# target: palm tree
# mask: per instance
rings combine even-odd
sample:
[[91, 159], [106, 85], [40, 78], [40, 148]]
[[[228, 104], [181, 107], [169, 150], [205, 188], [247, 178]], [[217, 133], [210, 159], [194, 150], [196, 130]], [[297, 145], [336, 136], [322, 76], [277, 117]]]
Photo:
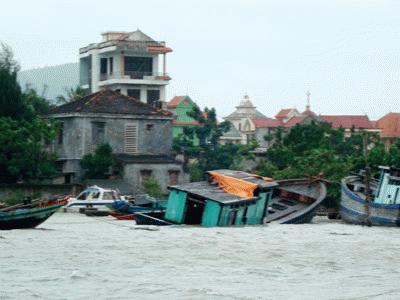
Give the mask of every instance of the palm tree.
[[75, 88], [66, 89], [66, 92], [67, 96], [62, 95], [56, 96], [57, 104], [60, 105], [64, 104], [78, 100], [82, 98], [87, 94], [85, 89], [84, 89], [79, 86], [78, 86], [74, 89]]

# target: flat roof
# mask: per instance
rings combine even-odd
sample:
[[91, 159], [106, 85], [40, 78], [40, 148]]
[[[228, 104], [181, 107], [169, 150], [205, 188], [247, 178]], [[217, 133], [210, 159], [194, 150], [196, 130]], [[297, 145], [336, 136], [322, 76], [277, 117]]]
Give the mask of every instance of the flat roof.
[[168, 188], [170, 189], [177, 190], [185, 192], [189, 194], [196, 195], [200, 197], [205, 199], [209, 199], [223, 204], [230, 204], [242, 202], [249, 202], [254, 201], [258, 199], [258, 197], [245, 198], [241, 198], [235, 195], [228, 193], [224, 191], [216, 185], [213, 185], [206, 181], [202, 181], [200, 182], [195, 182], [181, 185], [177, 186], [172, 186]]

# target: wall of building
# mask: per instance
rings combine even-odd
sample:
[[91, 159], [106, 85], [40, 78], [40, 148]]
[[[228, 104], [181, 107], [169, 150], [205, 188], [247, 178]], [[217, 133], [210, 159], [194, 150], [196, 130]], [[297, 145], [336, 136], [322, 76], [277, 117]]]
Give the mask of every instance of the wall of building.
[[[147, 102], [147, 90], [155, 89], [160, 90], [160, 100], [165, 101], [165, 86], [169, 83], [166, 81], [161, 83], [156, 78], [147, 78], [142, 80], [138, 79], [134, 79], [132, 83], [126, 83], [127, 80], [130, 80], [129, 76], [125, 76], [124, 65], [124, 56], [145, 57], [153, 57], [153, 66], [152, 70], [154, 77], [163, 71], [159, 69], [162, 65], [160, 62], [160, 55], [143, 52], [144, 53], [139, 53], [126, 51], [122, 54], [120, 49], [116, 48], [115, 50], [106, 52], [95, 49], [90, 50], [88, 53], [81, 55], [80, 64], [80, 69], [81, 85], [89, 84], [91, 92], [96, 92], [103, 88], [119, 89], [123, 94], [127, 95], [127, 89], [141, 89], [141, 96], [139, 100], [145, 103]], [[113, 71], [111, 75], [109, 65], [107, 63], [107, 75], [109, 79], [113, 79], [112, 83], [105, 85], [101, 84], [100, 75], [100, 59], [113, 57]], [[141, 80], [144, 84], [139, 84]]]
[[125, 139], [125, 128], [126, 124], [134, 123], [137, 124], [137, 154], [168, 155], [172, 154], [172, 127], [171, 120], [165, 119], [142, 119], [110, 117], [100, 115], [92, 117], [58, 118], [58, 120], [64, 123], [63, 128], [63, 143], [61, 144], [55, 141], [54, 148], [59, 157], [69, 159], [79, 158], [88, 153], [93, 153], [97, 145], [93, 143], [93, 132], [92, 127], [95, 122], [104, 123], [104, 143], [109, 143], [113, 149], [113, 153], [124, 153]]
[[59, 159], [73, 159], [80, 158], [84, 155], [85, 151], [84, 142], [85, 138], [83, 129], [84, 125], [84, 118], [75, 118], [67, 117], [65, 118], [57, 118], [58, 121], [62, 122], [62, 139], [61, 143], [58, 137], [57, 137], [53, 144], [53, 148], [57, 155]]
[[[162, 189], [163, 194], [167, 194], [168, 190], [167, 188], [169, 185], [187, 183], [190, 179], [188, 174], [184, 173], [181, 164], [166, 163], [168, 164], [143, 164], [133, 163], [131, 164], [125, 164], [123, 172], [123, 179], [129, 183], [134, 185], [136, 190], [142, 190], [142, 180], [144, 179], [143, 172], [151, 171], [151, 176], [155, 178], [160, 185]], [[176, 183], [171, 181], [172, 179], [170, 174], [171, 170], [173, 172], [179, 172], [178, 179]]]
[[172, 155], [172, 124], [170, 119], [154, 119], [150, 118], [144, 119], [124, 118], [99, 114], [95, 117], [74, 117], [56, 118], [63, 123], [63, 134], [62, 143], [59, 143], [58, 138], [53, 145], [53, 149], [57, 154], [60, 161], [64, 161], [62, 171], [65, 173], [76, 173], [75, 179], [79, 180], [82, 175], [81, 169], [79, 163], [82, 157], [86, 154], [94, 152], [97, 146], [93, 141], [93, 123], [97, 122], [104, 123], [104, 143], [109, 143], [113, 150], [113, 153], [125, 153], [125, 128], [126, 124], [134, 123], [137, 124], [137, 154], [150, 155]]
[[272, 136], [275, 134], [276, 130], [277, 129], [271, 128], [256, 128], [255, 133], [255, 137], [259, 146], [264, 148], [268, 148], [272, 145], [273, 141], [266, 141], [264, 137], [267, 136]]

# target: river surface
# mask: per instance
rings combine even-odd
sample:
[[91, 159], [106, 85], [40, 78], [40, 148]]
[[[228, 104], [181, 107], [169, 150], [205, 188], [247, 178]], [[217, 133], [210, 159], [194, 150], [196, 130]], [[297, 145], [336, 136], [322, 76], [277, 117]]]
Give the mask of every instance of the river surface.
[[171, 227], [159, 227], [135, 226], [132, 222], [114, 220], [110, 217], [94, 218], [68, 213], [57, 213], [36, 229], [24, 230], [0, 231], [0, 299], [232, 299], [400, 299], [400, 229], [356, 226], [315, 218], [314, 224], [254, 226], [235, 228], [206, 228], [181, 226]]

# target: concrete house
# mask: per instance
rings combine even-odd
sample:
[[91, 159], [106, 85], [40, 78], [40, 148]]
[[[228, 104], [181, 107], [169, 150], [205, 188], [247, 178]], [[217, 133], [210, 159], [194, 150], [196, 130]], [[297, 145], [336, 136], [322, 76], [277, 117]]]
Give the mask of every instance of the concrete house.
[[245, 95], [236, 108], [234, 112], [224, 118], [225, 121], [228, 121], [240, 132], [241, 138], [240, 144], [246, 144], [250, 141], [255, 138], [254, 133], [255, 133], [255, 129], [254, 125], [251, 120], [255, 118], [266, 118], [262, 113], [258, 111], [251, 101], [248, 95]]
[[61, 122], [61, 128], [58, 138], [54, 144], [54, 149], [58, 156], [60, 169], [65, 176], [67, 182], [79, 182], [83, 175], [80, 165], [80, 161], [85, 154], [93, 153], [97, 146], [104, 143], [110, 144], [116, 159], [120, 165], [122, 178], [139, 189], [143, 178], [147, 176], [155, 177], [165, 192], [168, 185], [172, 185], [187, 181], [187, 176], [183, 173], [182, 166], [172, 156], [172, 113], [159, 109], [117, 92], [108, 89], [91, 94], [78, 100], [54, 108], [48, 116]]
[[[187, 96], [176, 96], [171, 99], [167, 104], [167, 109], [172, 112], [175, 117], [173, 121], [173, 138], [177, 137], [183, 133], [185, 127], [192, 128], [200, 125], [198, 122], [187, 114], [187, 113], [192, 111], [194, 107], [197, 107], [197, 105], [190, 97], [186, 95]], [[193, 139], [193, 144], [198, 146], [199, 140], [196, 135]]]
[[339, 129], [343, 129], [345, 132], [346, 137], [352, 136], [351, 135], [354, 130], [354, 132], [362, 130], [370, 132], [374, 132], [379, 133], [379, 129], [375, 128], [374, 124], [367, 115], [320, 115], [319, 117], [321, 121], [326, 122], [331, 124], [332, 128]]
[[385, 146], [386, 151], [388, 151], [393, 143], [395, 143], [400, 137], [400, 113], [395, 113], [391, 112], [382, 117], [376, 122], [376, 126], [377, 130], [380, 130], [380, 135]]
[[103, 39], [102, 42], [94, 43], [80, 49], [80, 84], [82, 88], [88, 89], [89, 93], [93, 93], [106, 88], [119, 91], [123, 94], [136, 98], [145, 103], [151, 104], [156, 101], [165, 101], [165, 92], [166, 86], [171, 78], [168, 75], [166, 69], [166, 54], [173, 51], [166, 46], [165, 42], [156, 41], [139, 30], [132, 32], [106, 32], [102, 34]]

